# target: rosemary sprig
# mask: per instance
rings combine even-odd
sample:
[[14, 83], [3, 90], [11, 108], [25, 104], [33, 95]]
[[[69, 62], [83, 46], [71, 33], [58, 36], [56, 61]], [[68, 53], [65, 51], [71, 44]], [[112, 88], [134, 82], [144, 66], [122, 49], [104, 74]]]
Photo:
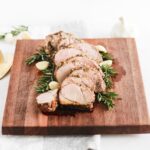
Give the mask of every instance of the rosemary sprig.
[[53, 79], [51, 75], [44, 75], [40, 77], [37, 82], [39, 84], [50, 83], [48, 82], [53, 81]]
[[43, 75], [37, 80], [37, 84], [36, 91], [37, 93], [41, 93], [45, 92], [49, 90], [49, 84], [51, 81], [55, 81], [56, 80], [54, 76], [54, 72], [55, 68], [53, 63], [50, 63], [48, 68], [42, 71]]
[[12, 36], [16, 36], [22, 32], [24, 31], [28, 31], [28, 27], [23, 25], [15, 27], [12, 28], [14, 29], [9, 32], [4, 33], [0, 34], [0, 40], [4, 40], [6, 35], [9, 33], [13, 34], [12, 35]]
[[41, 93], [45, 92], [49, 90], [49, 82], [53, 81], [52, 80], [52, 79], [50, 75], [44, 75], [40, 77], [37, 82], [37, 87], [35, 88], [37, 93]]
[[114, 92], [100, 92], [102, 93], [97, 93], [96, 95], [97, 101], [103, 103], [108, 109], [113, 108], [115, 104], [114, 105], [114, 101], [118, 96], [119, 95]]
[[101, 54], [104, 61], [107, 60], [113, 60], [113, 56], [109, 53], [107, 52], [100, 51], [100, 55]]
[[112, 67], [108, 65], [102, 65], [101, 68], [104, 74], [104, 77], [103, 78], [105, 82], [107, 89], [110, 89], [112, 86], [112, 77], [115, 77], [117, 75], [117, 71]]
[[49, 90], [49, 84], [51, 81], [55, 81], [54, 72], [54, 70], [49, 71], [49, 74], [47, 74], [43, 73], [45, 74], [41, 76], [37, 81], [37, 87], [35, 88], [37, 93], [41, 93], [45, 92]]
[[38, 61], [45, 61], [43, 60], [48, 61], [50, 61], [50, 57], [48, 55], [45, 51], [45, 48], [43, 47], [41, 47], [37, 50], [38, 52], [34, 54], [28, 58], [27, 58], [25, 62], [26, 62], [27, 65], [30, 65]]
[[55, 66], [51, 57], [52, 56], [48, 54], [45, 49], [46, 49], [45, 47], [41, 47], [36, 51], [39, 51], [35, 54], [34, 54], [28, 58], [27, 57], [26, 64], [29, 65], [30, 65], [36, 62], [41, 61], [48, 61], [49, 63], [49, 65], [47, 69], [40, 71], [44, 74], [38, 79], [37, 83], [37, 87], [35, 87], [35, 89], [37, 93], [41, 93], [45, 92], [49, 90], [49, 84], [51, 81], [55, 81], [56, 80], [54, 76], [54, 74]]
[[35, 88], [36, 92], [39, 93], [43, 93], [49, 90], [49, 85], [46, 83], [42, 84], [41, 84], [36, 87]]
[[40, 61], [41, 58], [39, 54], [37, 53], [38, 54], [33, 54], [33, 55], [26, 59], [26, 61], [25, 61], [27, 65], [30, 65], [34, 63], [35, 62]]
[[4, 33], [0, 35], [0, 40], [3, 40], [4, 39], [6, 34]]
[[[53, 62], [51, 62], [50, 61], [49, 66], [47, 69], [43, 70], [42, 71], [43, 74], [49, 75], [53, 75], [55, 68], [55, 66]], [[54, 77], [53, 76], [53, 78], [54, 78]]]
[[10, 33], [14, 36], [16, 36], [22, 32], [24, 31], [28, 31], [28, 27], [23, 25], [20, 26], [14, 27], [13, 28], [13, 29]]

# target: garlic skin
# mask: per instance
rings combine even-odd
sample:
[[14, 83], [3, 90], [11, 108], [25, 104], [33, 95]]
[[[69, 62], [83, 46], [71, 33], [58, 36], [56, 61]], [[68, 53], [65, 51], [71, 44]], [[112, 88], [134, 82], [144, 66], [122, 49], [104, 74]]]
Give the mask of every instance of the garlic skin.
[[98, 51], [107, 53], [107, 51], [105, 47], [101, 45], [96, 45], [95, 47]]
[[112, 66], [112, 60], [107, 60], [102, 62], [101, 61], [100, 66], [101, 66], [105, 65]]
[[60, 88], [59, 87], [59, 83], [55, 81], [51, 81], [49, 84], [49, 88], [52, 90]]
[[134, 37], [135, 35], [133, 28], [133, 25], [132, 25], [123, 18], [125, 17], [120, 17], [116, 23], [112, 28], [111, 35], [111, 37]]
[[47, 61], [41, 61], [37, 63], [36, 64], [36, 68], [39, 70], [44, 70], [48, 68], [49, 62]]

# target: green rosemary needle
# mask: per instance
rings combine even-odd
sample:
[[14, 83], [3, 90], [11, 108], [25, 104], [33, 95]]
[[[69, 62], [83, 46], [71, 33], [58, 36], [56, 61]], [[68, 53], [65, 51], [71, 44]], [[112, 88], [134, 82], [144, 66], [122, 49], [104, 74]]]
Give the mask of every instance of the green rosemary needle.
[[104, 52], [100, 51], [100, 53], [104, 61], [107, 60], [113, 60], [113, 56], [109, 53], [108, 52]]
[[104, 74], [104, 77], [103, 78], [105, 82], [106, 86], [108, 89], [112, 87], [112, 77], [115, 77], [117, 75], [117, 71], [111, 66], [107, 65], [102, 65], [101, 68]]
[[113, 108], [115, 104], [114, 105], [114, 101], [118, 96], [119, 95], [114, 92], [101, 92], [96, 94], [97, 101], [103, 103], [108, 109]]

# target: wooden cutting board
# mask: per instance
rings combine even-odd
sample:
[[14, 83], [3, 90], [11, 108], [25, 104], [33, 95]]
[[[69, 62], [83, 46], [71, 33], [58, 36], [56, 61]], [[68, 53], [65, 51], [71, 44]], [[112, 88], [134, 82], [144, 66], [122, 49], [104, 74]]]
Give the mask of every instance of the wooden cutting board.
[[25, 59], [29, 56], [34, 53], [37, 47], [43, 43], [43, 40], [21, 40], [17, 42], [16, 50], [13, 65], [11, 72], [11, 76], [8, 93], [4, 114], [2, 129], [2, 134], [27, 135], [55, 135], [84, 134], [96, 134], [100, 133], [105, 134], [128, 133], [143, 133], [150, 132], [150, 128], [148, 112], [146, 102], [143, 85], [138, 58], [137, 51], [134, 39], [128, 38], [114, 38], [112, 39], [86, 39], [86, 41], [95, 45], [100, 44], [106, 47], [108, 51], [114, 55], [115, 61], [115, 66], [119, 72], [119, 76], [116, 78], [114, 90], [119, 94], [121, 100], [115, 100], [116, 107], [109, 111], [103, 106], [99, 104], [96, 105], [94, 111], [91, 113], [78, 113], [74, 116], [61, 116], [53, 115], [47, 116], [42, 114], [37, 107], [35, 100], [36, 94], [34, 90], [34, 85], [38, 76], [38, 72], [34, 66], [29, 67], [25, 65]]

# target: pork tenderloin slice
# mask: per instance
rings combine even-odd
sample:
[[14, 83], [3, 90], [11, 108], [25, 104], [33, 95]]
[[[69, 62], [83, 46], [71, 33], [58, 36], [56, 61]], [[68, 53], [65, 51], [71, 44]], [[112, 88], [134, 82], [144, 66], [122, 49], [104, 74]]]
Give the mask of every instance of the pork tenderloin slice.
[[62, 87], [60, 91], [61, 94], [66, 98], [74, 102], [74, 103], [85, 104], [86, 104], [86, 101], [85, 100], [82, 92], [80, 86], [77, 85], [73, 83], [72, 84], [68, 84], [68, 85]]
[[59, 98], [60, 104], [64, 107], [65, 107], [78, 110], [87, 110], [92, 111], [93, 109], [93, 103], [91, 103], [84, 105], [86, 104], [81, 104], [70, 100], [66, 98], [60, 93], [59, 94]]
[[[71, 105], [71, 106], [74, 105], [88, 105], [88, 106], [90, 105], [91, 106], [95, 100], [95, 95], [93, 91], [92, 91], [88, 88], [82, 84], [80, 86], [74, 83], [69, 83], [69, 84], [62, 87], [59, 94], [59, 100], [61, 105], [68, 105], [66, 106]], [[69, 100], [69, 104], [68, 102], [67, 104], [68, 101], [63, 101], [65, 100], [61, 98], [62, 95], [65, 99]]]
[[62, 49], [57, 52], [54, 59], [55, 65], [58, 66], [62, 63], [69, 59], [74, 57], [77, 56], [81, 56], [82, 54], [83, 53], [79, 50], [74, 48], [65, 48], [67, 49]]
[[101, 55], [94, 46], [88, 43], [84, 42], [81, 43], [79, 43], [73, 44], [70, 46], [78, 49], [85, 53], [87, 57], [92, 59], [98, 62], [99, 64], [102, 60], [102, 56]]
[[58, 89], [54, 89], [56, 90], [51, 90], [47, 92], [43, 93], [38, 96], [37, 95], [36, 101], [37, 99], [37, 103], [41, 111], [45, 113], [52, 112], [54, 112], [57, 108], [58, 104], [58, 100], [57, 95]]
[[56, 68], [55, 72], [55, 76], [57, 80], [57, 81], [61, 83], [71, 72], [72, 71], [76, 69], [85, 68], [94, 68], [99, 70], [99, 67], [97, 63], [96, 62], [85, 57], [77, 57], [73, 58], [68, 61], [60, 67]]
[[[73, 77], [69, 77], [67, 78], [63, 81], [63, 82], [61, 86], [61, 91], [64, 97], [70, 100], [73, 100], [81, 104], [94, 102], [95, 100], [95, 98], [94, 100], [95, 96], [94, 92], [90, 90], [90, 88], [85, 85], [81, 80], [80, 78]], [[69, 92], [67, 93], [66, 94], [66, 89]]]
[[50, 48], [49, 47], [55, 48], [53, 49], [58, 50], [62, 48], [67, 47], [71, 44], [75, 43], [79, 43], [81, 41], [78, 39], [72, 34], [61, 31], [47, 36], [46, 37], [45, 43], [46, 47]]
[[71, 46], [69, 45], [80, 43], [81, 41], [82, 40], [78, 39], [73, 35], [71, 33], [68, 37], [66, 36], [67, 37], [62, 36], [63, 38], [62, 37], [57, 46], [57, 50], [59, 50], [63, 48], [67, 48]]
[[105, 91], [106, 89], [106, 85], [103, 79], [102, 73], [98, 70], [96, 69], [92, 69], [92, 68], [90, 69], [81, 69], [72, 71], [72, 74], [71, 72], [70, 76], [77, 77], [81, 78], [86, 77], [92, 80], [95, 86], [94, 92], [95, 90], [96, 94], [98, 92]]
[[90, 79], [86, 77], [77, 78], [79, 77], [68, 76], [70, 77], [68, 77], [63, 81], [61, 87], [62, 85], [62, 87], [72, 83], [74, 83], [80, 86], [83, 84], [87, 87], [91, 89], [93, 92], [95, 90], [95, 86], [94, 82]]

